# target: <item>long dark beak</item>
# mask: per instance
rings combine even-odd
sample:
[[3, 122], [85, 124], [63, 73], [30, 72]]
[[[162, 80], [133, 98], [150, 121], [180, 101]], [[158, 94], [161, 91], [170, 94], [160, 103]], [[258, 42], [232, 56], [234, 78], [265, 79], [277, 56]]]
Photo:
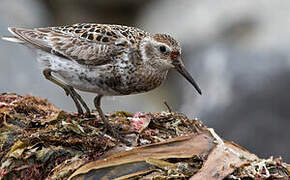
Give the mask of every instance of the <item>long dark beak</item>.
[[201, 90], [195, 81], [189, 73], [185, 68], [183, 64], [180, 62], [176, 63], [178, 64], [174, 64], [175, 67], [177, 71], [191, 83], [198, 92], [201, 96], [202, 94]]

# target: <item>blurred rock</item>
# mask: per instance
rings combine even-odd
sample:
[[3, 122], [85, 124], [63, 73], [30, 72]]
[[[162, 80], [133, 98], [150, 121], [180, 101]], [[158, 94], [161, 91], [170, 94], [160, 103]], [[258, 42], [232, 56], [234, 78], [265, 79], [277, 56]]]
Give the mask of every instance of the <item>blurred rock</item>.
[[[230, 137], [235, 141], [247, 147], [263, 157], [268, 156], [269, 151], [274, 152], [274, 155], [283, 154], [286, 159], [290, 159], [289, 151], [290, 145], [289, 141], [290, 133], [287, 129], [290, 125], [288, 110], [290, 100], [287, 96], [290, 72], [290, 60], [289, 56], [290, 38], [290, 27], [288, 18], [290, 14], [286, 7], [290, 5], [289, 1], [236, 1], [224, 0], [217, 3], [210, 0], [196, 1], [155, 1], [150, 7], [143, 11], [143, 15], [140, 21], [144, 21], [145, 26], [155, 32], [167, 32], [176, 36], [182, 42], [184, 59], [190, 70], [204, 92], [202, 97], [195, 95], [193, 89], [184, 81], [170, 80], [172, 86], [182, 87], [184, 90], [175, 89], [175, 96], [182, 100], [178, 102], [181, 111], [188, 113], [197, 114], [203, 119], [207, 119], [207, 124], [214, 127], [225, 137]], [[234, 122], [237, 127], [228, 127]]]
[[53, 14], [54, 18], [55, 24], [67, 24], [85, 22], [102, 23], [111, 24], [109, 23], [116, 24], [121, 24], [132, 25], [136, 23], [136, 19], [141, 8], [142, 8], [152, 1], [139, 1], [125, 0], [121, 1], [115, 0], [97, 1], [85, 0], [64, 0], [60, 1], [48, 0], [42, 0], [43, 3], [46, 4]]

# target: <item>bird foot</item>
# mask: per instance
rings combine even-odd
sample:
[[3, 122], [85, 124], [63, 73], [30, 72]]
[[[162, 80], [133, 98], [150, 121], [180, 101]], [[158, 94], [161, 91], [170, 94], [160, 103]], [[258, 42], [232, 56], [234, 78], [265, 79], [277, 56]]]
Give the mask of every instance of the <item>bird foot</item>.
[[140, 133], [137, 131], [132, 130], [130, 131], [121, 131], [118, 133], [124, 135], [129, 134], [136, 134], [136, 135]]
[[82, 114], [79, 114], [86, 118], [93, 118], [97, 117], [89, 112], [86, 112]]
[[138, 132], [136, 131], [120, 131], [118, 130], [113, 126], [105, 122], [104, 124], [105, 126], [105, 130], [104, 134], [105, 133], [108, 131], [113, 137], [117, 139], [121, 142], [127, 145], [127, 146], [131, 146], [133, 144], [122, 136], [122, 135], [129, 134], [138, 134]]
[[110, 124], [107, 117], [104, 114], [100, 106], [101, 99], [102, 95], [99, 95], [94, 98], [94, 103], [97, 111], [105, 126], [105, 132], [108, 131], [112, 136], [128, 146], [131, 146], [132, 144], [131, 142], [124, 138], [121, 134], [127, 134], [136, 133], [135, 131], [121, 132], [114, 127], [115, 126], [110, 125]]

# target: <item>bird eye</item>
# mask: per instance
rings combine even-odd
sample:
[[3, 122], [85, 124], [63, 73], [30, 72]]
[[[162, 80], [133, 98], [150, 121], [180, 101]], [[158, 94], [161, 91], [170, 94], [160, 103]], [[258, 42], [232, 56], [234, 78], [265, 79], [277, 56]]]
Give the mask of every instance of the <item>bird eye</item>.
[[167, 50], [166, 46], [162, 45], [160, 46], [159, 47], [159, 51], [162, 53], [166, 53], [167, 51]]

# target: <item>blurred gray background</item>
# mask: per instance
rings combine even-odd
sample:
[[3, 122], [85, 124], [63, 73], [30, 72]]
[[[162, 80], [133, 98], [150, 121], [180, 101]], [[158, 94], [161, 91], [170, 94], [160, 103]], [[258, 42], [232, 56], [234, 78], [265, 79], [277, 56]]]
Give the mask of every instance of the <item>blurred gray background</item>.
[[[181, 42], [185, 64], [202, 89], [204, 94], [200, 97], [190, 84], [175, 72], [170, 72], [167, 82], [157, 89], [148, 93], [138, 95], [122, 97], [106, 97], [103, 101], [103, 109], [108, 112], [122, 110], [133, 112], [142, 111], [161, 111], [166, 109], [161, 101], [166, 100], [173, 109], [184, 113], [192, 118], [197, 117], [204, 121], [208, 127], [212, 127], [225, 139], [234, 141], [260, 156], [260, 157], [277, 156], [281, 155], [286, 161], [290, 161], [289, 151], [290, 147], [290, 79], [290, 1], [274, 0], [265, 1], [261, 0], [240, 0], [236, 1], [228, 0], [215, 1], [211, 0], [161, 0], [157, 1], [149, 0], [144, 1], [128, 0], [109, 0], [103, 1], [97, 0], [1, 0], [0, 7], [0, 35], [8, 35], [7, 26], [28, 27], [26, 28], [53, 26], [82, 22], [113, 23], [135, 26], [153, 33], [158, 32], [170, 33]], [[22, 95], [29, 94], [46, 98], [60, 108], [75, 111], [72, 100], [64, 94], [63, 90], [50, 82], [45, 80], [40, 71], [33, 53], [28, 48], [0, 40], [0, 92], [14, 92]], [[92, 108], [93, 94], [81, 93]]]

